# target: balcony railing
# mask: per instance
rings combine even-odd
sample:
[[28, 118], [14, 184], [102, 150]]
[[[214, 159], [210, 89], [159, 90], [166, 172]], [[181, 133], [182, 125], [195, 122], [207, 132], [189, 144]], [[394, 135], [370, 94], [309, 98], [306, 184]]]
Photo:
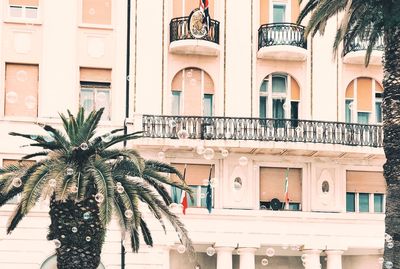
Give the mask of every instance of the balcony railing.
[[[189, 30], [188, 23], [189, 21], [189, 17], [179, 17], [177, 18], [173, 18], [170, 23], [170, 42], [181, 40], [183, 40], [198, 39], [192, 35]], [[212, 42], [219, 44], [219, 22], [215, 20], [211, 19], [210, 22], [210, 28], [207, 34], [202, 38], [199, 40], [204, 40]]]
[[[358, 51], [367, 50], [369, 43], [368, 39], [360, 37], [356, 37], [353, 41], [349, 42], [347, 35], [344, 40], [344, 55], [345, 55], [350, 52], [354, 52]], [[383, 36], [380, 36], [377, 41], [373, 48], [373, 50], [383, 51], [384, 49], [384, 43]]]
[[272, 23], [268, 24], [261, 25], [258, 31], [258, 49], [269, 46], [282, 45], [286, 45], [295, 46], [306, 49], [307, 48], [307, 44], [306, 40], [304, 36], [304, 27], [300, 25], [291, 23]]
[[242, 118], [216, 117], [178, 116], [165, 116], [143, 115], [143, 125], [144, 137], [155, 138], [167, 138], [176, 139], [180, 138], [197, 139], [248, 140], [297, 142], [312, 143], [337, 144], [354, 146], [383, 147], [383, 128], [379, 125], [370, 125], [336, 122], [304, 120], [278, 119]]

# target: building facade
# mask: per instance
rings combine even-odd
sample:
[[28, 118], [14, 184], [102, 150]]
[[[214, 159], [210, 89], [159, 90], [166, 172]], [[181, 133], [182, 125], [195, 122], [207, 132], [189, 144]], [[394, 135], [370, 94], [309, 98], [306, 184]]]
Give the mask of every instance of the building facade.
[[[188, 256], [171, 227], [166, 235], [154, 221], [155, 247], [149, 248], [143, 246], [138, 254], [126, 253], [126, 268], [167, 269], [223, 269], [284, 268], [373, 269], [381, 268], [384, 242], [385, 182], [381, 171], [384, 160], [381, 104], [382, 92], [382, 45], [373, 50], [370, 66], [364, 67], [365, 40], [342, 44], [344, 53], [332, 54], [332, 48], [335, 32], [340, 22], [340, 14], [329, 21], [324, 36], [304, 38], [304, 27], [295, 22], [301, 9], [297, 0], [209, 0], [210, 26], [205, 35], [201, 25], [196, 34], [192, 13], [199, 5], [198, 0], [71, 0], [3, 0], [0, 5], [0, 40], [0, 159], [2, 166], [14, 162], [32, 149], [20, 146], [27, 142], [8, 135], [9, 131], [40, 133], [40, 128], [34, 123], [43, 122], [59, 125], [58, 112], [77, 111], [79, 106], [91, 109], [105, 107], [101, 132], [126, 124], [129, 131], [143, 131], [144, 138], [128, 143], [147, 158], [158, 159], [172, 164], [181, 170], [187, 165], [187, 182], [196, 194], [184, 216], [180, 204], [180, 193], [171, 188], [171, 194], [175, 202], [171, 207], [187, 226], [196, 250], [196, 256]], [[54, 244], [45, 240], [49, 221], [46, 201], [42, 201], [10, 236], [5, 233], [7, 219], [16, 204], [9, 203], [0, 210], [0, 268], [55, 268], [49, 258], [54, 252]], [[120, 233], [116, 224], [111, 224], [102, 256], [103, 266], [108, 269], [120, 268]], [[205, 195], [211, 166], [213, 197], [211, 214], [206, 208]], [[127, 48], [127, 9], [130, 1], [130, 47]], [[127, 80], [129, 84], [129, 118], [125, 117]], [[130, 56], [128, 77], [126, 70], [128, 49]], [[286, 192], [290, 203], [284, 203]]]

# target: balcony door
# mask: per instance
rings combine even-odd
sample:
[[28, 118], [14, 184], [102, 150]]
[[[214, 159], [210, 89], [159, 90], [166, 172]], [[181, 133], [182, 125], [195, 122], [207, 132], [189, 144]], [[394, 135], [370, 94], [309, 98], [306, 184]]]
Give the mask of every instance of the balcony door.
[[206, 116], [208, 117], [213, 116], [214, 110], [214, 84], [210, 76], [203, 70], [196, 68], [187, 68], [178, 72], [173, 79], [171, 87], [171, 115], [194, 116]]
[[282, 23], [286, 22], [286, 4], [282, 3], [275, 3], [273, 4], [273, 8], [272, 15], [273, 23]]
[[299, 113], [300, 91], [298, 84], [292, 77], [286, 74], [273, 73], [265, 77], [261, 85], [259, 95], [259, 117], [262, 118], [289, 119], [293, 119], [297, 120]]

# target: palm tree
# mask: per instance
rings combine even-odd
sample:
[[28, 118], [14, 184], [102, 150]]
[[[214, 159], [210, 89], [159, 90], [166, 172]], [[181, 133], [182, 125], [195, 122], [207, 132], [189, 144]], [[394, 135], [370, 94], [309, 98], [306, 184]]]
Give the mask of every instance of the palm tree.
[[387, 185], [385, 230], [387, 234], [385, 239], [393, 242], [385, 245], [384, 259], [386, 268], [400, 268], [400, 222], [400, 145], [398, 141], [400, 141], [400, 41], [400, 4], [398, 0], [309, 0], [305, 5], [298, 18], [299, 23], [310, 13], [309, 21], [305, 31], [305, 35], [314, 35], [319, 31], [323, 34], [327, 21], [339, 13], [344, 14], [332, 48], [336, 52], [341, 41], [352, 42], [358, 37], [368, 42], [366, 53], [365, 64], [368, 65], [372, 49], [382, 34], [384, 41], [384, 54], [383, 59], [384, 77], [383, 82], [384, 90], [382, 106], [383, 112], [384, 150], [386, 157], [386, 162], [384, 166], [384, 175]]
[[9, 134], [33, 140], [30, 146], [42, 148], [37, 152], [25, 156], [21, 159], [41, 157], [39, 161], [32, 165], [13, 165], [0, 169], [0, 206], [21, 192], [21, 199], [8, 223], [7, 232], [11, 233], [22, 219], [40, 199], [50, 198], [50, 213], [51, 222], [47, 239], [55, 242], [58, 269], [97, 268], [100, 262], [100, 256], [107, 226], [114, 213], [119, 221], [122, 233], [130, 235], [132, 251], [137, 252], [140, 244], [140, 231], [146, 244], [152, 247], [153, 241], [142, 206], [147, 204], [149, 210], [161, 224], [165, 232], [164, 217], [170, 222], [177, 232], [181, 241], [188, 249], [192, 250], [191, 241], [184, 226], [175, 214], [170, 211], [168, 206], [172, 200], [166, 189], [165, 184], [177, 187], [191, 194], [190, 190], [183, 180], [173, 181], [168, 178], [165, 173], [174, 173], [182, 180], [181, 174], [173, 167], [164, 163], [144, 159], [133, 149], [115, 149], [115, 144], [141, 137], [140, 133], [118, 134], [124, 129], [116, 129], [105, 135], [95, 136], [96, 129], [104, 109], [93, 111], [86, 117], [82, 107], [75, 118], [68, 110], [68, 116], [60, 115], [64, 128], [63, 132], [48, 125], [40, 125], [49, 134], [48, 136], [16, 133]]

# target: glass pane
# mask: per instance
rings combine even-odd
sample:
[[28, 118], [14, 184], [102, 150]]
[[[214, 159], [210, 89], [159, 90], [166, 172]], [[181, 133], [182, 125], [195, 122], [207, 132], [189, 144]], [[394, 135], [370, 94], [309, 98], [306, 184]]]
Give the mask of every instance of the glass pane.
[[272, 92], [275, 93], [286, 93], [286, 77], [282, 76], [273, 76], [272, 79]]
[[355, 212], [355, 193], [346, 193], [346, 211], [349, 212]]
[[83, 89], [81, 90], [80, 99], [80, 105], [84, 108], [86, 113], [87, 113], [91, 112], [94, 108], [94, 95], [93, 90], [89, 89]]
[[172, 99], [171, 106], [172, 104], [171, 111], [172, 115], [180, 115], [180, 102], [181, 92], [179, 91], [172, 91]]
[[382, 213], [383, 211], [383, 194], [374, 194], [374, 212], [378, 213]]
[[22, 7], [20, 6], [10, 6], [9, 9], [9, 13], [11, 17], [22, 17]]
[[25, 16], [26, 18], [35, 19], [37, 18], [37, 14], [38, 12], [37, 7], [26, 7], [25, 12]]
[[267, 98], [264, 96], [260, 96], [260, 98], [259, 103], [260, 101], [259, 108], [259, 117], [262, 118], [266, 118], [267, 112]]
[[285, 5], [273, 5], [273, 22], [276, 23], [280, 23], [285, 22]]
[[191, 201], [190, 197], [188, 197], [188, 207], [197, 207], [197, 202], [198, 198], [197, 191], [199, 186], [195, 185], [191, 185], [189, 186], [190, 188], [193, 192], [193, 203], [192, 200]]
[[381, 123], [382, 121], [382, 113], [381, 102], [379, 101], [375, 103], [375, 109], [376, 119], [376, 123]]
[[203, 103], [204, 107], [203, 116], [212, 116], [213, 110], [212, 112], [213, 104], [213, 95], [211, 94], [204, 94], [204, 98]]
[[109, 120], [110, 118], [110, 90], [97, 90], [96, 97], [96, 110], [97, 110], [104, 107], [104, 111], [102, 117], [103, 120]]
[[291, 102], [291, 119], [298, 119], [298, 112], [299, 102]]
[[283, 106], [285, 102], [285, 99], [273, 99], [273, 118], [282, 119], [284, 118], [284, 111]]
[[206, 204], [206, 200], [207, 186], [201, 186], [201, 198], [200, 196], [201, 202], [201, 207], [207, 208], [205, 207], [207, 207]]
[[[172, 202], [175, 203], [180, 204], [181, 202], [181, 196], [182, 190], [174, 186], [172, 186], [171, 189], [171, 194]], [[191, 198], [187, 199], [190, 200], [190, 199]]]
[[370, 113], [366, 112], [358, 112], [357, 115], [358, 119], [358, 123], [363, 124], [368, 124], [369, 122], [369, 117]]
[[353, 101], [351, 100], [346, 100], [345, 103], [345, 120], [348, 124], [349, 123], [352, 121], [352, 112], [350, 108], [351, 108]]
[[263, 81], [260, 88], [260, 92], [267, 92], [268, 88], [268, 80], [263, 80]]
[[360, 193], [359, 196], [359, 212], [369, 212], [369, 194], [367, 193]]

